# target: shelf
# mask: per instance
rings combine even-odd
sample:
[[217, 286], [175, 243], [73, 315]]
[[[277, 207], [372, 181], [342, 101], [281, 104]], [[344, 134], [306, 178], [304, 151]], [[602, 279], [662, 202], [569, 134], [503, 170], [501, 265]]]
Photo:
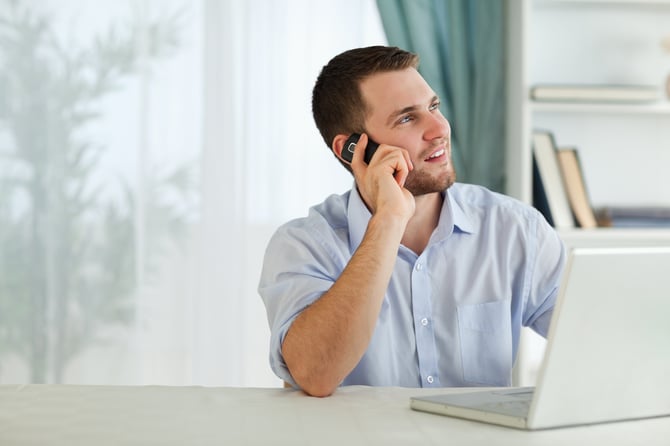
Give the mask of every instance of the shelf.
[[548, 6], [565, 4], [571, 6], [607, 5], [614, 6], [629, 6], [633, 7], [648, 6], [666, 6], [670, 7], [670, 0], [534, 0], [536, 5], [541, 6]]
[[561, 238], [569, 247], [617, 246], [670, 246], [670, 228], [595, 228], [593, 229], [578, 229], [562, 230], [558, 231]]
[[666, 101], [646, 104], [597, 103], [563, 102], [547, 102], [531, 101], [531, 111], [541, 113], [594, 113], [627, 114], [670, 115], [670, 102]]

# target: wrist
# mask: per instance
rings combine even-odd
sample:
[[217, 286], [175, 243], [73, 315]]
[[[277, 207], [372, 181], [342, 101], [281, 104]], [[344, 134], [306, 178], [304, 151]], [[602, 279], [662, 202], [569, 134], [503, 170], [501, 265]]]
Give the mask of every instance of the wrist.
[[402, 213], [389, 210], [379, 210], [373, 214], [368, 225], [368, 230], [379, 230], [385, 232], [397, 234], [401, 237], [404, 232], [409, 220], [409, 216], [407, 216]]

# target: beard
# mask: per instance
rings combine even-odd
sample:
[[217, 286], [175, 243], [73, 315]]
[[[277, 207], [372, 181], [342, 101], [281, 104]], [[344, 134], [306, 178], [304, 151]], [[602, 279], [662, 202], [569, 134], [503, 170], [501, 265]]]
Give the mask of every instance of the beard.
[[451, 159], [448, 165], [439, 175], [433, 175], [425, 170], [414, 170], [409, 173], [405, 182], [404, 187], [414, 196], [418, 196], [438, 192], [442, 192], [452, 186], [456, 179], [456, 174], [452, 166]]

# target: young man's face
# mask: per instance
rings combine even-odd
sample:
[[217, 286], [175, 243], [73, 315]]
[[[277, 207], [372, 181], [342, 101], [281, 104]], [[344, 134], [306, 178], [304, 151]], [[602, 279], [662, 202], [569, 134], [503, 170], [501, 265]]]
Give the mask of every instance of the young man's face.
[[449, 124], [439, 110], [439, 100], [434, 92], [418, 72], [412, 68], [402, 70], [375, 74], [363, 80], [360, 85], [363, 97], [370, 110], [364, 125], [369, 137], [379, 143], [383, 143], [403, 148], [408, 151], [414, 166], [405, 183], [405, 187], [415, 196], [442, 191], [452, 185], [455, 180], [455, 173], [451, 159], [450, 128]]

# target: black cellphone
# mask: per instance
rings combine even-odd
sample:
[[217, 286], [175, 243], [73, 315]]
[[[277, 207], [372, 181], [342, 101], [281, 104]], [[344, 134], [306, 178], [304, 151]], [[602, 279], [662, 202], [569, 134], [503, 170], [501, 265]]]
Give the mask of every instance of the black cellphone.
[[[359, 140], [361, 135], [357, 133], [353, 133], [346, 141], [343, 147], [341, 154], [342, 158], [348, 162], [351, 163], [353, 157], [354, 149]], [[380, 145], [368, 138], [368, 142], [365, 150], [364, 159], [368, 165], [374, 153]]]

